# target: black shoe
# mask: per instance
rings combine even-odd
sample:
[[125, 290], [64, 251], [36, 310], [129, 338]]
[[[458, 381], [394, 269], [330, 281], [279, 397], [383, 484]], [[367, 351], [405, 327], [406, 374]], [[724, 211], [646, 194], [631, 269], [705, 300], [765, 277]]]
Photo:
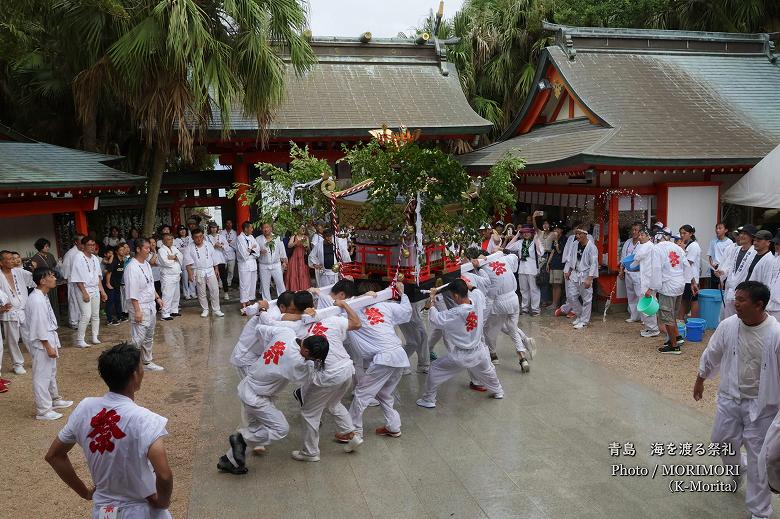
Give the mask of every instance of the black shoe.
[[108, 326], [119, 326], [120, 324], [120, 322], [116, 320], [112, 321], [107, 322]]
[[293, 395], [296, 400], [297, 401], [298, 401], [301, 407], [303, 406], [302, 393], [302, 388], [298, 388], [293, 391]]
[[119, 318], [120, 322], [125, 322], [129, 321], [129, 315], [125, 314], [124, 314]]
[[685, 339], [684, 341], [683, 337], [678, 335], [676, 338], [676, 345], [679, 347], [683, 346], [685, 343]]
[[229, 460], [226, 455], [220, 456], [217, 466], [218, 470], [229, 473], [237, 475], [241, 475], [245, 474], [249, 471], [245, 466], [239, 467], [235, 467]]
[[181, 316], [181, 313], [171, 313], [170, 315], [173, 317], [177, 317]]
[[173, 320], [173, 317], [169, 316], [167, 317], [163, 317], [160, 319], [164, 320], [169, 321]]
[[229, 436], [229, 441], [233, 454], [233, 456], [240, 468], [245, 467], [245, 453], [247, 445], [241, 433], [235, 433]]
[[669, 354], [680, 355], [681, 353], [680, 347], [676, 345], [672, 346], [668, 340], [661, 348], [657, 348], [659, 352]]

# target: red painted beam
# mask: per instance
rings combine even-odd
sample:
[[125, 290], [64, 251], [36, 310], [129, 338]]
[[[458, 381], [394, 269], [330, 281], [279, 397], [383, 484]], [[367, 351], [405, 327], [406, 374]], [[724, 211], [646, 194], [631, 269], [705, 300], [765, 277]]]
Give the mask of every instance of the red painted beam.
[[[288, 163], [291, 159], [289, 151], [250, 151], [252, 152], [241, 153], [243, 160], [247, 164], [260, 162], [275, 163]], [[336, 150], [309, 150], [310, 155], [317, 158], [331, 161], [335, 161], [344, 157], [344, 153]], [[234, 165], [236, 160], [237, 153], [222, 153], [219, 158], [220, 164], [225, 165]]]
[[83, 212], [96, 210], [98, 206], [98, 201], [97, 197], [90, 197], [86, 198], [55, 199], [51, 200], [31, 200], [20, 202], [3, 202], [0, 206], [0, 217], [14, 217], [47, 214], [78, 212]]

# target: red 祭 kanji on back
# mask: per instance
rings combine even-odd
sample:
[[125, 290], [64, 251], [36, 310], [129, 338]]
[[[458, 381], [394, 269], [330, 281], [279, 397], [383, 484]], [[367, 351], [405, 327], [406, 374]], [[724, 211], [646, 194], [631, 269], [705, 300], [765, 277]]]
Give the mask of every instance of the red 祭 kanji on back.
[[370, 325], [375, 325], [379, 323], [384, 323], [384, 314], [377, 308], [373, 307], [369, 307], [364, 309], [364, 313]]
[[277, 341], [271, 346], [263, 353], [263, 358], [266, 365], [270, 364], [272, 362], [278, 365], [279, 360], [281, 356], [283, 356], [285, 349], [285, 343], [281, 341]]
[[471, 311], [466, 318], [466, 331], [469, 332], [473, 331], [477, 327], [478, 323], [478, 318], [475, 312]]
[[115, 445], [112, 439], [118, 440], [123, 438], [127, 435], [117, 425], [122, 417], [113, 410], [108, 411], [104, 408], [97, 414], [91, 418], [90, 425], [93, 429], [88, 435], [89, 438], [93, 438], [89, 446], [91, 452], [95, 453], [96, 451], [102, 454], [107, 451], [111, 452], [115, 449]]
[[493, 271], [497, 276], [500, 276], [506, 272], [507, 272], [506, 266], [503, 262], [496, 261], [488, 263], [488, 265]]
[[324, 326], [320, 323], [319, 322], [314, 324], [309, 328], [309, 333], [310, 335], [314, 335], [325, 336], [327, 331], [328, 331], [328, 328]]
[[675, 252], [670, 250], [669, 255], [669, 259], [670, 263], [673, 268], [676, 267], [680, 264], [680, 259], [679, 255]]

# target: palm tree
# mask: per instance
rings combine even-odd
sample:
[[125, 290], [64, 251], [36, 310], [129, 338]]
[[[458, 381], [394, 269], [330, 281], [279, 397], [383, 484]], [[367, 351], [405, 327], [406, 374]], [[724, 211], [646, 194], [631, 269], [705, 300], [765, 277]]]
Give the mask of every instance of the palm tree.
[[109, 35], [109, 43], [74, 80], [74, 92], [77, 111], [83, 122], [91, 119], [97, 109], [95, 98], [102, 91], [109, 90], [128, 111], [151, 155], [144, 220], [144, 234], [152, 234], [162, 176], [173, 143], [184, 158], [190, 157], [199, 132], [203, 131], [215, 108], [221, 111], [223, 137], [229, 134], [231, 108], [239, 104], [245, 113], [256, 115], [260, 128], [266, 128], [273, 111], [283, 98], [286, 66], [282, 53], [286, 54], [294, 71], [300, 74], [315, 62], [314, 54], [303, 34], [306, 23], [306, 10], [302, 0], [233, 0], [215, 1], [177, 0], [104, 0], [94, 3], [110, 15], [110, 22], [100, 27], [100, 40]]

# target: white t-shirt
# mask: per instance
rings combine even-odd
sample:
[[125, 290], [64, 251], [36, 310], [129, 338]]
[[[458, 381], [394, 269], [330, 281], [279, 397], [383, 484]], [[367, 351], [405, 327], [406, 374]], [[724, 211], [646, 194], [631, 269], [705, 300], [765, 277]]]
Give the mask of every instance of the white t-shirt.
[[128, 303], [128, 308], [133, 309], [132, 300], [136, 299], [142, 308], [154, 307], [156, 292], [155, 293], [154, 281], [151, 267], [148, 261], [141, 263], [134, 258], [132, 258], [125, 269], [123, 280], [125, 287], [125, 296]]
[[687, 261], [685, 264], [686, 268], [685, 277], [688, 283], [692, 278], [697, 284], [699, 283], [701, 266], [700, 264], [701, 260], [701, 249], [699, 244], [696, 240], [687, 244], [685, 250]]
[[[226, 256], [224, 251], [229, 248], [229, 246], [225, 238], [222, 234], [218, 233], [215, 235], [209, 234], [205, 239], [213, 246], [214, 260], [214, 264], [217, 265], [226, 263]], [[215, 247], [217, 244], [221, 244], [222, 248]]]
[[299, 386], [308, 378], [312, 365], [301, 356], [294, 332], [290, 328], [261, 325], [257, 325], [256, 331], [261, 343], [268, 345], [258, 360], [254, 362], [251, 370], [238, 386], [238, 394], [242, 402], [250, 406], [259, 407], [261, 398], [274, 396], [284, 389], [289, 381]]
[[25, 332], [30, 348], [43, 349], [42, 341], [47, 340], [50, 345], [56, 349], [60, 347], [60, 343], [57, 332], [58, 327], [58, 323], [52, 307], [49, 298], [36, 288], [30, 295], [25, 310]]
[[78, 256], [81, 252], [75, 244], [64, 254], [61, 270], [62, 276], [70, 281], [70, 277], [72, 270], [73, 266], [73, 262]]
[[[155, 510], [147, 503], [146, 498], [156, 493], [156, 478], [152, 466], [147, 457], [149, 448], [155, 441], [168, 434], [166, 429], [167, 419], [137, 404], [128, 397], [110, 392], [101, 397], [88, 397], [81, 401], [69, 417], [67, 423], [57, 436], [65, 444], [79, 444], [83, 451], [96, 489], [93, 496], [93, 510], [105, 505], [115, 504], [121, 509], [124, 505], [133, 508], [146, 506], [150, 511]], [[146, 516], [134, 514], [130, 517]], [[161, 517], [171, 517], [167, 513]]]
[[259, 254], [257, 241], [254, 236], [241, 233], [237, 238], [236, 242], [237, 244], [236, 250], [237, 260], [240, 272], [248, 272], [257, 271], [258, 267], [257, 260]]
[[740, 320], [738, 335], [738, 352], [737, 357], [739, 361], [738, 370], [738, 382], [741, 399], [753, 399], [758, 398], [762, 359], [762, 352], [767, 341], [765, 340], [767, 332], [770, 332], [774, 322], [771, 318], [767, 318], [761, 324], [754, 326], [747, 326]]
[[218, 232], [226, 244], [227, 244], [224, 249], [223, 252], [227, 261], [232, 261], [236, 259], [236, 255], [235, 246], [236, 248], [237, 235], [236, 231], [232, 229], [228, 231], [224, 229]]
[[313, 383], [319, 386], [330, 386], [342, 383], [352, 376], [354, 372], [353, 363], [345, 349], [343, 343], [347, 336], [348, 326], [348, 318], [340, 316], [333, 316], [307, 326], [306, 336], [317, 335], [325, 336], [329, 344], [329, 352], [325, 362], [325, 369], [314, 372], [312, 379]]
[[184, 255], [185, 267], [191, 265], [195, 275], [199, 274], [207, 276], [211, 275], [215, 275], [213, 266], [217, 265], [215, 252], [213, 246], [205, 239], [199, 247], [193, 242], [183, 251]]
[[69, 282], [79, 282], [84, 283], [86, 291], [89, 293], [97, 292], [99, 290], [98, 286], [102, 277], [101, 261], [97, 255], [92, 255], [88, 258], [83, 252], [74, 257]]
[[286, 250], [281, 238], [275, 237], [269, 241], [273, 242], [273, 246], [269, 246], [269, 242], [264, 235], [262, 235], [256, 238], [258, 249], [258, 260], [259, 264], [262, 268], [269, 269], [281, 265], [281, 259], [287, 259]]
[[363, 359], [370, 359], [374, 364], [395, 367], [410, 367], [409, 361], [400, 339], [395, 331], [395, 326], [409, 322], [412, 315], [412, 307], [408, 297], [405, 293], [399, 303], [391, 301], [381, 302], [364, 308], [357, 312], [361, 322], [361, 328], [349, 332], [353, 347]]

